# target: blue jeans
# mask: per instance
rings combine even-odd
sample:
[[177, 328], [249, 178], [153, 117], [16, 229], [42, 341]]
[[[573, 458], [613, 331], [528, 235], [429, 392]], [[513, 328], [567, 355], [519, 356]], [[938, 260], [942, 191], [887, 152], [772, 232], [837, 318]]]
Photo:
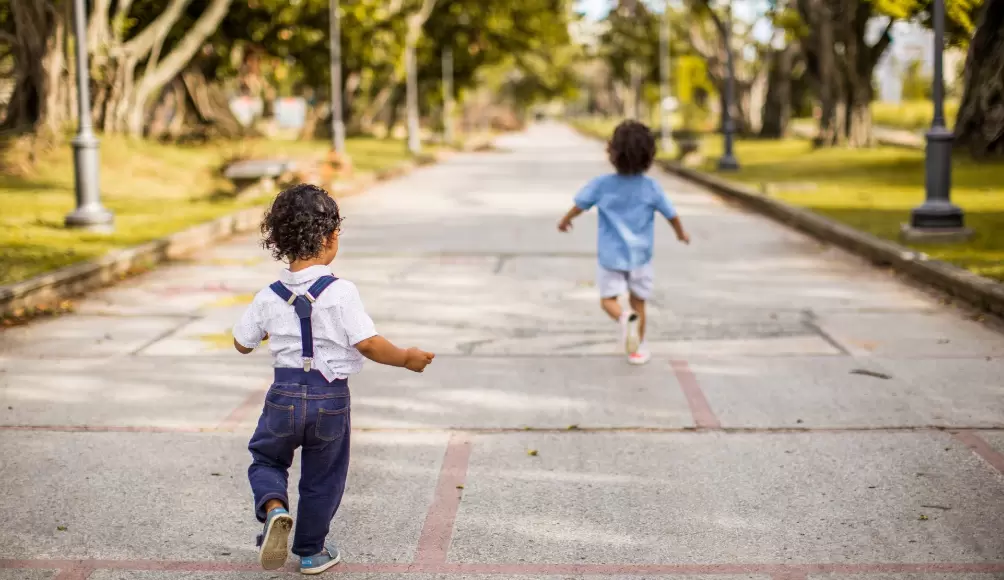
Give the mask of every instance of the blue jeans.
[[266, 517], [264, 507], [269, 500], [277, 499], [289, 506], [287, 490], [288, 474], [296, 447], [302, 447], [298, 510], [292, 552], [299, 556], [311, 556], [321, 552], [332, 520], [341, 502], [348, 472], [350, 436], [350, 398], [347, 380], [328, 381], [316, 370], [306, 372], [299, 369], [275, 368], [275, 380], [266, 396], [263, 411], [249, 445], [252, 461], [248, 474], [254, 497], [256, 518], [263, 523]]

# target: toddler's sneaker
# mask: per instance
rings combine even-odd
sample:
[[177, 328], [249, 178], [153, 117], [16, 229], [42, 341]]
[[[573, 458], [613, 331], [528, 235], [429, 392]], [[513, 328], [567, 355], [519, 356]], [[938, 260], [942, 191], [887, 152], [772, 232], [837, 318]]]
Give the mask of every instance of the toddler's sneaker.
[[635, 352], [628, 355], [628, 363], [634, 365], [643, 365], [647, 363], [651, 360], [651, 352], [642, 346]]
[[293, 520], [285, 508], [275, 508], [268, 513], [262, 533], [257, 538], [257, 544], [259, 548], [259, 563], [266, 570], [275, 570], [281, 568], [286, 561], [288, 550], [288, 538], [293, 526]]
[[639, 349], [641, 341], [639, 330], [640, 317], [632, 311], [627, 311], [622, 314], [620, 322], [621, 322], [622, 342], [625, 348], [625, 352], [630, 355], [635, 353]]
[[338, 564], [341, 560], [340, 552], [335, 544], [329, 542], [323, 551], [312, 556], [301, 558], [300, 573], [307, 575], [314, 575], [319, 574]]

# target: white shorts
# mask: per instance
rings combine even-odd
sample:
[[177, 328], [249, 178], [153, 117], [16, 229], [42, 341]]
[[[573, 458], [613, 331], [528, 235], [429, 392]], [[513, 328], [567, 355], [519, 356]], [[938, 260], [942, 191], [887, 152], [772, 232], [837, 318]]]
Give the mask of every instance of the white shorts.
[[597, 283], [601, 298], [610, 298], [619, 297], [629, 292], [636, 297], [646, 301], [650, 298], [654, 283], [654, 272], [651, 262], [628, 272], [624, 271], [608, 270], [602, 266], [598, 266]]

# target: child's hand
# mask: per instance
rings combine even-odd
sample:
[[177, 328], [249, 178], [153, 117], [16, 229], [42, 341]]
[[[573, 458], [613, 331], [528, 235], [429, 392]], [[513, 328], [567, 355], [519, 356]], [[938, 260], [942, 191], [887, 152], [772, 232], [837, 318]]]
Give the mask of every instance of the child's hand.
[[572, 229], [572, 225], [571, 221], [566, 217], [561, 220], [558, 225], [558, 230], [563, 233], [567, 233]]
[[435, 356], [433, 353], [426, 352], [414, 347], [408, 349], [406, 352], [406, 357], [405, 368], [414, 372], [421, 373], [424, 371], [425, 367], [431, 363]]
[[679, 241], [687, 245], [691, 244], [690, 243], [690, 239], [689, 236], [686, 232], [682, 232], [677, 236]]

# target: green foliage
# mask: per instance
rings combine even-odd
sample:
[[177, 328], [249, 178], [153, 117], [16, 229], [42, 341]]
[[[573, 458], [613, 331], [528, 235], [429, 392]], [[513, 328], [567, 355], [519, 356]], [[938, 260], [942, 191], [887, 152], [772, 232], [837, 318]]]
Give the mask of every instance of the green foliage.
[[915, 101], [931, 99], [931, 78], [922, 74], [922, 62], [918, 61], [914, 61], [909, 63], [902, 79], [902, 99], [910, 101]]

